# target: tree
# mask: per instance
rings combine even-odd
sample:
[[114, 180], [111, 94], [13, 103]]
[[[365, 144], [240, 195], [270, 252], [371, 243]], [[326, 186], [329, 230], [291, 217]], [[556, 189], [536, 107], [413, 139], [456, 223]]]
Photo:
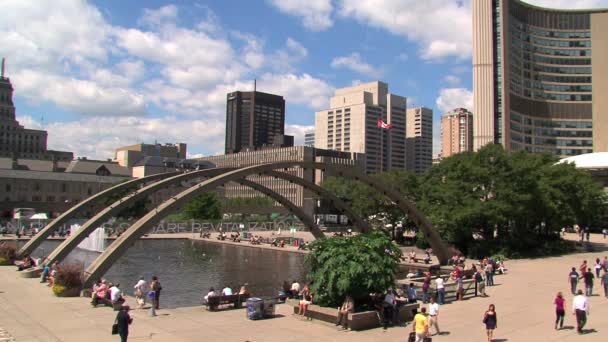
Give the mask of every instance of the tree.
[[[372, 219], [372, 225], [383, 228], [385, 224], [392, 224], [393, 227], [407, 219], [402, 210], [388, 198], [373, 188], [361, 182], [348, 179], [332, 177], [328, 177], [324, 181], [322, 186], [335, 195], [348, 203], [353, 211], [363, 219]], [[385, 183], [391, 187], [398, 190], [402, 195], [414, 201], [419, 186], [418, 179], [414, 174], [403, 171], [390, 171], [371, 176]]]
[[207, 192], [197, 196], [190, 201], [183, 207], [182, 214], [182, 219], [205, 220], [221, 219], [221, 204], [215, 192]]
[[507, 154], [500, 145], [488, 145], [477, 152], [463, 153], [446, 159], [429, 171], [421, 181], [419, 206], [443, 237], [462, 251], [475, 257], [498, 251], [514, 255], [550, 252], [552, 242], [559, 240], [559, 232], [563, 226], [576, 224], [590, 224], [602, 217], [605, 208], [606, 197], [600, 186], [593, 181], [589, 174], [568, 164], [557, 164], [557, 157], [547, 154], [534, 154], [521, 151]]
[[348, 238], [335, 237], [317, 240], [311, 244], [311, 251], [305, 258], [309, 271], [308, 277], [312, 284], [311, 289], [318, 303], [325, 306], [336, 307], [342, 303], [346, 295], [350, 294], [357, 305], [367, 302], [370, 293], [380, 293], [395, 285], [395, 273], [401, 252], [385, 233], [374, 231], [369, 233], [363, 234]]

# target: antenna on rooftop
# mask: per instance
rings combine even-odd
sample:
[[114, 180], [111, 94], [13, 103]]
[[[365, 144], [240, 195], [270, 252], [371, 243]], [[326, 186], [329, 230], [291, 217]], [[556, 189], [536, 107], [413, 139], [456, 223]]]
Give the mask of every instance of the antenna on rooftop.
[[5, 59], [3, 56], [1, 64], [1, 72], [0, 77], [4, 78], [5, 72]]
[[[254, 77], [254, 87], [253, 91], [256, 92], [256, 85], [257, 81]], [[4, 66], [3, 68], [4, 71]], [[3, 64], [4, 65], [4, 61]]]

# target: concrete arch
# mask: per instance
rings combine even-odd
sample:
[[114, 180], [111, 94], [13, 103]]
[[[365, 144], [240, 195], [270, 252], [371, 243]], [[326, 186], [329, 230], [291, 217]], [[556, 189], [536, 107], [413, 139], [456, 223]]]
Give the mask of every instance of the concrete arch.
[[116, 185], [98, 193], [84, 200], [71, 208], [59, 216], [49, 223], [40, 231], [29, 240], [17, 253], [19, 257], [21, 257], [32, 252], [55, 231], [68, 221], [74, 217], [88, 206], [93, 206], [102, 200], [131, 187], [155, 181], [178, 174], [180, 172], [168, 172], [135, 179]]
[[57, 261], [61, 261], [97, 228], [109, 219], [131, 205], [135, 202], [148, 196], [161, 189], [181, 182], [199, 178], [216, 176], [224, 172], [235, 169], [233, 168], [214, 168], [195, 171], [179, 174], [173, 176], [148, 185], [118, 200], [109, 206], [105, 208], [83, 224], [77, 232], [66, 239], [49, 254], [44, 260], [44, 264], [51, 264]]
[[[85, 270], [85, 282], [87, 286], [92, 280], [101, 277], [121, 255], [138, 239], [149, 230], [150, 226], [157, 224], [160, 219], [196, 196], [228, 182], [237, 180], [252, 174], [279, 169], [285, 169], [298, 166], [303, 168], [326, 169], [331, 169], [339, 175], [362, 181], [375, 188], [395, 202], [424, 233], [436, 254], [442, 264], [447, 263], [448, 253], [443, 241], [427, 219], [418, 211], [411, 201], [404, 198], [397, 192], [379, 181], [348, 167], [344, 167], [315, 162], [282, 162], [278, 163], [265, 164], [243, 168], [227, 172], [219, 176], [204, 181], [186, 190], [163, 203], [140, 219], [126, 232], [112, 244]], [[319, 232], [311, 231], [315, 237], [322, 237]]]
[[[118, 200], [91, 218], [74, 234], [65, 240], [46, 257], [43, 264], [51, 264], [57, 261], [61, 261], [98, 227], [119, 212], [131, 205], [136, 201], [146, 197], [162, 188], [192, 179], [216, 176], [236, 168], [217, 168], [190, 172], [178, 175], [153, 183], [134, 192]], [[300, 185], [330, 200], [339, 209], [343, 211], [356, 226], [363, 231], [369, 231], [369, 226], [347, 207], [345, 203], [326, 190], [301, 178], [283, 172], [270, 171], [267, 175], [287, 180]], [[318, 231], [320, 237], [322, 234], [314, 220], [291, 202], [275, 192], [254, 182], [241, 178], [237, 182], [250, 187], [271, 197], [294, 213], [311, 231]]]
[[360, 231], [367, 232], [371, 230], [371, 228], [368, 223], [360, 218], [357, 214], [353, 212], [347, 204], [332, 193], [321, 187], [313, 183], [306, 181], [303, 179], [294, 175], [283, 172], [273, 171], [266, 171], [262, 173], [275, 177], [281, 178], [302, 186], [322, 197], [331, 201], [334, 207], [346, 215], [352, 222], [354, 226], [359, 228]]

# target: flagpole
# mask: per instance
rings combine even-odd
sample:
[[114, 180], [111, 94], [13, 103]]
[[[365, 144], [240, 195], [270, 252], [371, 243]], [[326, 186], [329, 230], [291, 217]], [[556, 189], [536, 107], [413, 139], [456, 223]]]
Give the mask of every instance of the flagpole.
[[383, 164], [384, 160], [383, 157], [384, 153], [383, 146], [383, 127], [381, 126], [379, 127], [380, 133], [380, 173], [384, 172], [383, 171]]

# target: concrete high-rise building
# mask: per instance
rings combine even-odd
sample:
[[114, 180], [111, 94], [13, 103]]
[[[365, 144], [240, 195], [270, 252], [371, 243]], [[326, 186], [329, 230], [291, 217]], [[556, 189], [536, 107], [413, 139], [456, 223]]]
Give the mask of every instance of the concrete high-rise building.
[[276, 136], [284, 135], [285, 109], [285, 99], [281, 96], [255, 91], [245, 92], [238, 91], [227, 94], [225, 153], [237, 153], [241, 151], [252, 150], [265, 146], [273, 145]]
[[305, 133], [304, 142], [304, 146], [310, 147], [314, 147], [315, 145], [315, 132], [313, 131], [311, 132], [307, 132]]
[[441, 122], [441, 129], [442, 149], [441, 158], [446, 158], [458, 153], [473, 150], [473, 116], [471, 112], [464, 108], [458, 108], [442, 116]]
[[[388, 93], [388, 84], [377, 81], [336, 90], [335, 94], [330, 101], [330, 109], [316, 112], [315, 133], [315, 147], [332, 150], [365, 153], [365, 172], [370, 173], [376, 173], [396, 169], [405, 170], [406, 102], [406, 98]], [[391, 129], [379, 128], [379, 120], [391, 125]]]
[[420, 107], [416, 108], [411, 108], [407, 109], [406, 116], [406, 170], [413, 172], [417, 175], [422, 175], [426, 170], [432, 166], [433, 132], [433, 111], [425, 107]]
[[16, 109], [13, 102], [13, 88], [10, 79], [5, 76], [5, 59], [3, 58], [1, 63], [0, 84], [0, 157], [47, 160], [66, 161], [70, 161], [74, 158], [72, 152], [57, 151], [47, 150], [47, 131], [41, 130], [25, 129], [16, 119], [15, 113]]
[[563, 156], [608, 150], [608, 69], [608, 10], [560, 10], [543, 8], [530, 5], [518, 0], [473, 0], [473, 67], [475, 120], [474, 125], [474, 145], [476, 150], [489, 143], [500, 143], [508, 150], [525, 150], [535, 152], [549, 152]]
[[172, 143], [160, 144], [157, 143], [153, 144], [146, 144], [142, 143], [128, 146], [120, 147], [115, 150], [115, 156], [114, 160], [120, 165], [129, 168], [131, 168], [145, 157], [163, 157], [170, 158], [185, 159], [187, 155], [187, 145], [184, 143], [170, 144]]

